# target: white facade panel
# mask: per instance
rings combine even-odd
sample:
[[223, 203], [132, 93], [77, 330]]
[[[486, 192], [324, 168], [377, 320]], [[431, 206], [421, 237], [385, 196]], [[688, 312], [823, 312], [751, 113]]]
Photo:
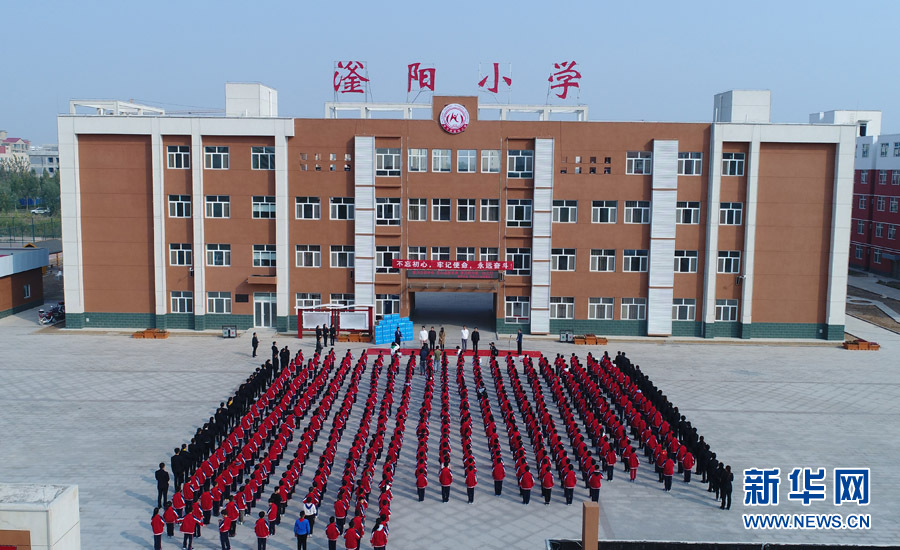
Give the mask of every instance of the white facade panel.
[[550, 286], [540, 286], [534, 285], [532, 289], [532, 300], [533, 304], [532, 308], [537, 307], [549, 307], [550, 290]]
[[355, 241], [354, 250], [357, 266], [359, 266], [359, 258], [374, 258], [375, 254], [375, 239], [374, 235], [357, 234], [355, 237]]
[[371, 258], [357, 258], [355, 261], [355, 280], [359, 283], [374, 283], [375, 267], [375, 260]]
[[374, 186], [363, 186], [357, 185], [356, 189], [355, 204], [355, 208], [358, 213], [361, 210], [365, 211], [367, 210], [374, 211], [375, 205], [375, 190]]
[[552, 188], [535, 188], [534, 191], [533, 208], [535, 213], [540, 212], [548, 212], [552, 211]]
[[552, 212], [554, 162], [554, 139], [535, 139], [534, 188], [534, 201], [532, 259], [532, 274], [531, 333], [536, 334], [549, 333], [550, 254], [552, 231]]
[[648, 295], [648, 313], [647, 317], [648, 321], [647, 330], [648, 336], [671, 336], [672, 332], [672, 320], [673, 288], [650, 288]]
[[676, 223], [676, 208], [677, 190], [652, 190], [651, 215], [651, 239], [656, 239], [660, 238], [675, 239]]
[[539, 238], [533, 238], [532, 257], [532, 261], [549, 261], [551, 257], [551, 242], [549, 238]]
[[356, 234], [366, 234], [364, 235], [374, 234], [375, 224], [375, 218], [372, 210], [363, 210], [358, 212], [355, 222]]
[[532, 281], [533, 287], [540, 285], [550, 285], [550, 280], [551, 272], [549, 268], [549, 262], [532, 262]]
[[552, 219], [552, 213], [548, 211], [540, 212], [535, 211], [533, 214], [533, 237], [551, 237]]
[[677, 186], [677, 166], [678, 144], [678, 140], [654, 140], [653, 153], [652, 185], [653, 189], [675, 189]]
[[375, 306], [375, 288], [374, 283], [364, 283], [356, 282], [354, 286], [354, 293], [355, 305], [365, 306], [368, 305]]
[[531, 314], [531, 334], [548, 334], [550, 330], [549, 310], [536, 310], [532, 307]]
[[534, 188], [553, 188], [554, 152], [554, 139], [535, 139]]
[[672, 287], [674, 284], [674, 259], [675, 241], [667, 239], [652, 239], [650, 246], [650, 260], [649, 283], [649, 287]]

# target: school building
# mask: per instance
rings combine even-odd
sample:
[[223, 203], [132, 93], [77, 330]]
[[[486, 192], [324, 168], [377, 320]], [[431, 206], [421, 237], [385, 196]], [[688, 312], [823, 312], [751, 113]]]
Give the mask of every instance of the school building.
[[[210, 329], [226, 325], [297, 330], [297, 308], [331, 304], [373, 305], [378, 316], [394, 313], [415, 316], [416, 296], [424, 292], [485, 293], [491, 296], [497, 332], [555, 333], [561, 330], [608, 335], [843, 339], [856, 131], [854, 124], [782, 124], [770, 122], [770, 92], [733, 90], [715, 96], [712, 123], [588, 122], [587, 107], [480, 105], [476, 97], [434, 95], [431, 104], [328, 103], [323, 119], [278, 118], [276, 91], [258, 84], [227, 84], [225, 116], [176, 116], [128, 102], [71, 102], [71, 114], [58, 117], [67, 326]], [[529, 121], [517, 111], [536, 113]]]

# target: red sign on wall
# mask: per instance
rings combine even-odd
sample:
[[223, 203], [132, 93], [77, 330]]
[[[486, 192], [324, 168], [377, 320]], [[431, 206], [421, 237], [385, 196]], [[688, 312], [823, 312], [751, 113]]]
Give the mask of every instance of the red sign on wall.
[[392, 259], [392, 268], [433, 269], [474, 270], [501, 271], [514, 269], [513, 261], [499, 261], [495, 262], [485, 261], [457, 261], [425, 260]]

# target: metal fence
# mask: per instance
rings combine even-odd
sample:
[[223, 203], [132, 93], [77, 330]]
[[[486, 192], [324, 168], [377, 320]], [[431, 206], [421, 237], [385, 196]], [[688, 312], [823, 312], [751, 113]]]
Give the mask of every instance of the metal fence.
[[24, 243], [57, 238], [61, 238], [61, 231], [60, 220], [56, 218], [48, 218], [36, 216], [28, 217], [0, 217], [0, 243]]

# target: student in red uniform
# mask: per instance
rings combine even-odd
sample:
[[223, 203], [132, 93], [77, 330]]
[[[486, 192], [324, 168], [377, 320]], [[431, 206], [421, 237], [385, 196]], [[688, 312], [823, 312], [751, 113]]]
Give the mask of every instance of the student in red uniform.
[[684, 482], [689, 483], [691, 479], [691, 475], [695, 462], [693, 455], [689, 451], [685, 453], [685, 454], [682, 460], [682, 464], [684, 469]]
[[446, 503], [449, 501], [450, 491], [450, 487], [452, 483], [452, 474], [450, 470], [449, 463], [446, 462], [439, 475], [439, 481], [441, 485], [442, 497], [442, 501]]
[[210, 491], [206, 491], [201, 494], [200, 499], [200, 507], [202, 511], [203, 517], [203, 524], [208, 525], [211, 520], [213, 505], [213, 497]]
[[420, 502], [424, 501], [425, 495], [425, 490], [428, 484], [427, 477], [423, 469], [419, 469], [416, 478], [416, 484], [418, 500]]
[[260, 511], [258, 515], [258, 518], [255, 524], [254, 530], [257, 537], [257, 543], [258, 550], [266, 550], [267, 538], [270, 536], [268, 520], [266, 518], [266, 512]]
[[345, 546], [346, 550], [356, 550], [359, 548], [359, 544], [361, 537], [359, 533], [358, 529], [351, 526], [347, 530], [345, 534]]
[[590, 475], [588, 484], [590, 490], [591, 500], [595, 502], [599, 502], [599, 492], [601, 487], [602, 481], [602, 475], [598, 467]]
[[183, 535], [183, 550], [192, 550], [192, 546], [196, 525], [196, 519], [193, 514], [189, 513], [182, 518], [180, 531]]
[[219, 520], [218, 528], [221, 546], [221, 550], [231, 550], [230, 539], [230, 534], [231, 520], [223, 514]]
[[165, 523], [163, 519], [159, 514], [160, 507], [154, 509], [151, 519], [151, 526], [154, 542], [154, 550], [161, 550], [161, 541], [163, 532], [165, 528]]
[[167, 536], [170, 537], [174, 536], [174, 531], [175, 525], [178, 519], [177, 513], [176, 513], [171, 501], [166, 503], [166, 508], [163, 517], [166, 527]]
[[675, 468], [674, 462], [671, 458], [667, 458], [663, 466], [663, 470], [665, 491], [670, 491]]
[[331, 516], [328, 524], [325, 531], [328, 542], [329, 550], [337, 550], [337, 542], [341, 534], [340, 529], [337, 527], [335, 517]]
[[519, 481], [520, 488], [522, 494], [523, 504], [527, 505], [530, 501], [531, 491], [534, 486], [534, 480], [528, 466], [526, 465], [525, 469]]
[[545, 471], [541, 477], [541, 481], [542, 495], [545, 501], [545, 505], [549, 505], [552, 497], [552, 490], [554, 483], [553, 475], [548, 467]]
[[476, 472], [471, 466], [467, 468], [465, 483], [466, 482], [467, 491], [468, 503], [474, 503], [474, 498], [475, 488], [477, 484]]
[[616, 462], [617, 458], [615, 451], [611, 448], [607, 451], [606, 458], [607, 480], [610, 481], [613, 479], [613, 475]]
[[571, 505], [574, 497], [574, 489], [577, 483], [576, 476], [571, 466], [567, 465], [563, 479], [563, 485], [566, 505]]
[[380, 519], [376, 521], [370, 541], [374, 549], [375, 550], [383, 550], [386, 548], [387, 540], [387, 532], [382, 524], [382, 520]]
[[635, 481], [639, 465], [639, 459], [636, 453], [631, 453], [628, 458], [629, 469], [630, 481], [633, 482]]
[[494, 480], [495, 492], [495, 496], [501, 496], [502, 492], [502, 488], [503, 482], [505, 475], [505, 469], [503, 465], [502, 461], [496, 461], [493, 468], [492, 472], [492, 476]]

